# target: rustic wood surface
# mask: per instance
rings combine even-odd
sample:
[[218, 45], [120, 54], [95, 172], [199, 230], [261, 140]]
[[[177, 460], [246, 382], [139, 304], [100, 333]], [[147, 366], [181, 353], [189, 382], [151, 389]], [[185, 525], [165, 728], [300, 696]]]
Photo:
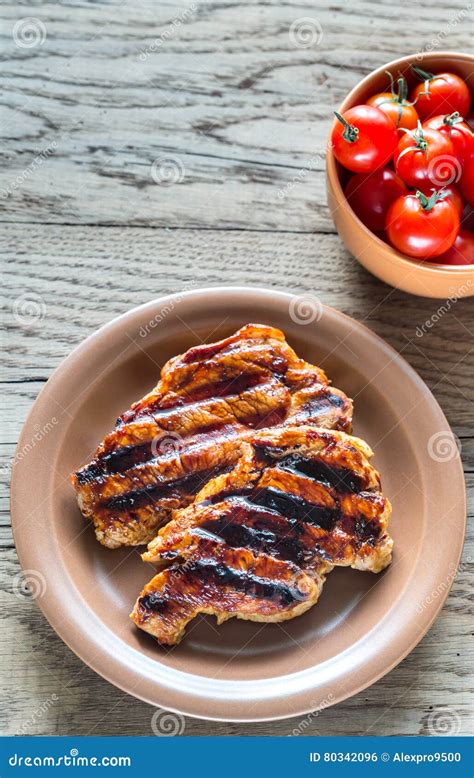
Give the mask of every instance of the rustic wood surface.
[[[441, 302], [411, 297], [389, 288], [367, 274], [346, 252], [334, 230], [325, 202], [324, 147], [332, 110], [354, 84], [371, 69], [406, 53], [431, 49], [469, 50], [472, 19], [463, 2], [324, 1], [310, 4], [251, 0], [212, 2], [111, 2], [3, 4], [1, 211], [0, 228], [4, 337], [0, 379], [4, 397], [0, 449], [2, 474], [6, 476], [24, 418], [49, 374], [75, 345], [99, 326], [133, 306], [187, 286], [257, 285], [299, 292], [307, 291], [368, 325], [404, 355], [432, 389], [461, 443], [471, 520], [474, 512], [474, 418], [473, 367], [474, 306], [471, 300], [456, 301], [422, 339], [415, 331], [437, 311]], [[1, 605], [0, 662], [3, 678], [2, 734], [150, 735], [153, 708], [124, 694], [86, 668], [56, 636], [33, 601], [14, 593], [11, 580], [20, 572], [9, 523], [7, 477], [3, 477], [0, 491]], [[308, 718], [298, 732], [327, 735], [471, 733], [470, 638], [472, 631], [469, 583], [474, 551], [469, 533], [463, 560], [448, 600], [432, 629], [406, 660], [378, 683], [347, 701]], [[218, 724], [186, 718], [184, 734], [293, 734], [301, 719], [251, 725]], [[28, 303], [39, 316], [21, 319], [14, 311]]]

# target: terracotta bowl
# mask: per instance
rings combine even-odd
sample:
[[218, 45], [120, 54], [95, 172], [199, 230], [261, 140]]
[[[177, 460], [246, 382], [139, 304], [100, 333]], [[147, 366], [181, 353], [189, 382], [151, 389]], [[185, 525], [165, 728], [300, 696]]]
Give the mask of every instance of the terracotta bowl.
[[[377, 277], [392, 286], [416, 295], [435, 298], [464, 297], [474, 295], [474, 265], [455, 266], [423, 262], [412, 260], [397, 251], [375, 235], [358, 219], [346, 199], [343, 190], [348, 174], [337, 161], [329, 148], [327, 154], [327, 186], [329, 207], [338, 232], [348, 249], [363, 266]], [[372, 72], [351, 91], [338, 109], [340, 114], [357, 104], [364, 103], [372, 95], [387, 88], [387, 70], [395, 75], [401, 72], [406, 76], [410, 87], [414, 82], [409, 69], [412, 64], [430, 72], [452, 71], [466, 79], [470, 77], [471, 98], [474, 106], [474, 56], [452, 52], [413, 54], [393, 61]]]

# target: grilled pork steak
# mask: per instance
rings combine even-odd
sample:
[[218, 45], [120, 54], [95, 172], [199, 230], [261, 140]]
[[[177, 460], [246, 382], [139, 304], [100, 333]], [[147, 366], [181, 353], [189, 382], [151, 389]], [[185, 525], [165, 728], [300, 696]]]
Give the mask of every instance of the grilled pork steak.
[[282, 621], [298, 615], [316, 603], [326, 575], [335, 565], [379, 572], [390, 563], [393, 542], [386, 530], [392, 506], [380, 492], [380, 476], [369, 462], [373, 452], [365, 442], [344, 433], [305, 426], [286, 426], [254, 432], [248, 442], [242, 444], [243, 454], [233, 470], [213, 479], [200, 491], [192, 505], [175, 513], [173, 518], [150, 544], [143, 558], [164, 567], [141, 592], [132, 614], [133, 622], [165, 644], [175, 644], [182, 638], [186, 625], [199, 613], [215, 614], [220, 622], [232, 617], [262, 621]]
[[81, 512], [94, 523], [97, 539], [109, 548], [146, 543], [154, 537], [158, 528], [169, 520], [172, 510], [189, 504], [196, 494], [209, 479], [233, 465], [240, 455], [240, 444], [256, 429], [287, 423], [306, 424], [351, 431], [352, 403], [343, 392], [331, 387], [323, 371], [299, 358], [286, 342], [282, 332], [271, 327], [249, 324], [231, 336], [216, 343], [195, 347], [169, 361], [162, 370], [159, 384], [145, 397], [136, 403], [118, 419], [115, 429], [100, 444], [92, 461], [72, 476]]
[[281, 560], [264, 553], [255, 554], [251, 549], [234, 547], [205, 536], [196, 538], [190, 543], [179, 562], [158, 573], [143, 590], [131, 616], [136, 625], [156, 637], [162, 645], [173, 645], [179, 643], [189, 622], [200, 614], [216, 615], [218, 625], [232, 617], [261, 622], [279, 622], [299, 616], [317, 602], [327, 573], [332, 567], [323, 563], [308, 573], [288, 560]]

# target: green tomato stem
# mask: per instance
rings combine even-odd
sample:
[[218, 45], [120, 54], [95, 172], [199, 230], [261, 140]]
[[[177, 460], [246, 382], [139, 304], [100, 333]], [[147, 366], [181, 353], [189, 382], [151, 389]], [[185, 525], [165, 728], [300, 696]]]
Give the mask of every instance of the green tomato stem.
[[438, 191], [434, 190], [429, 198], [419, 190], [416, 191], [415, 196], [419, 201], [422, 208], [425, 212], [429, 212], [437, 203], [447, 197], [449, 193], [444, 189]]
[[443, 120], [443, 123], [450, 127], [452, 127], [456, 124], [463, 121], [463, 119], [460, 114], [456, 111], [449, 115], [446, 115]]
[[353, 125], [350, 125], [338, 112], [334, 112], [337, 119], [343, 124], [344, 128], [342, 136], [347, 142], [351, 143], [355, 142], [358, 138], [359, 133], [359, 129]]
[[417, 129], [413, 130], [409, 130], [405, 128], [400, 128], [407, 134], [415, 141], [415, 145], [406, 148], [402, 151], [398, 157], [397, 162], [397, 168], [400, 159], [408, 153], [416, 151], [421, 151], [425, 154], [428, 148], [428, 144], [424, 136], [423, 129], [420, 121], [418, 121]]
[[434, 74], [424, 70], [416, 66], [412, 65], [411, 67], [411, 71], [422, 81], [429, 81], [433, 79], [434, 78]]

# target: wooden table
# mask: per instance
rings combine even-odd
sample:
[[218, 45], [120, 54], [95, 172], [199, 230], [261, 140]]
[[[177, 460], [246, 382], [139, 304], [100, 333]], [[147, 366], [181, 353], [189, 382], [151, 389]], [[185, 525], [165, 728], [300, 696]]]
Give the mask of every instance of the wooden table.
[[[364, 322], [401, 352], [432, 389], [460, 440], [471, 499], [474, 483], [473, 354], [474, 316], [473, 299], [455, 302], [422, 339], [415, 331], [439, 309], [440, 301], [414, 298], [387, 287], [366, 273], [342, 247], [325, 204], [324, 147], [333, 109], [353, 85], [370, 70], [401, 55], [420, 49], [470, 50], [470, 16], [463, 3], [321, 0], [316, 4], [248, 0], [215, 2], [112, 2], [5, 6], [2, 73], [3, 143], [0, 175], [5, 343], [1, 380], [5, 395], [1, 450], [5, 475], [26, 413], [53, 369], [86, 336], [118, 314], [162, 294], [191, 287], [248, 284], [316, 294], [325, 302]], [[2, 594], [1, 662], [6, 693], [2, 733], [77, 735], [148, 735], [153, 709], [117, 690], [85, 667], [55, 635], [32, 600], [13, 594], [12, 581], [20, 571], [9, 525], [6, 478], [1, 491]], [[469, 614], [468, 577], [474, 551], [467, 543], [464, 560], [444, 608], [429, 633], [404, 662], [376, 684], [350, 700], [310, 718], [304, 734], [423, 734], [443, 731], [470, 732], [469, 642], [472, 626]], [[247, 726], [186, 719], [185, 734], [292, 734], [298, 719]]]

